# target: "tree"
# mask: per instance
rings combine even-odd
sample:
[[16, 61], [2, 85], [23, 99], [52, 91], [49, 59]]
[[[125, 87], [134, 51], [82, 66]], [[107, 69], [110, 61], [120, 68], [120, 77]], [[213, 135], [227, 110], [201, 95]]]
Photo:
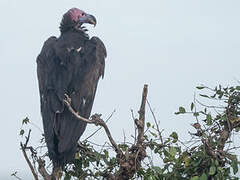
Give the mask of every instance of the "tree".
[[[110, 145], [102, 145], [100, 149], [86, 140], [79, 143], [75, 158], [72, 163], [66, 166], [63, 171], [62, 179], [66, 180], [73, 179], [107, 179], [111, 180], [138, 179], [163, 179], [189, 180], [233, 179], [238, 180], [237, 175], [239, 162], [237, 158], [236, 151], [239, 147], [235, 147], [231, 137], [234, 132], [238, 133], [240, 126], [240, 86], [233, 87], [224, 87], [218, 86], [213, 89], [205, 86], [198, 86], [197, 89], [205, 93], [200, 93], [198, 98], [195, 95], [194, 100], [190, 105], [188, 112], [183, 106], [174, 114], [179, 115], [184, 114], [193, 116], [194, 122], [192, 125], [194, 128], [194, 132], [189, 132], [189, 140], [184, 142], [179, 138], [177, 132], [172, 132], [169, 137], [164, 137], [150, 105], [147, 99], [147, 92], [148, 88], [146, 84], [143, 89], [142, 100], [138, 118], [133, 117], [136, 127], [134, 141], [130, 144], [125, 142], [117, 144], [115, 140], [112, 138], [110, 130], [99, 114], [95, 114], [89, 119], [81, 118], [71, 107], [71, 101], [67, 96], [64, 103], [74, 115], [83, 121], [103, 127], [109, 139]], [[38, 147], [33, 147], [28, 145], [31, 132], [30, 128], [25, 138], [25, 142], [21, 144], [21, 149], [35, 179], [41, 179], [41, 177], [46, 180], [54, 179], [58, 176], [49, 170], [49, 162], [46, 149], [42, 150], [44, 146], [44, 135], [42, 138], [42, 144]], [[154, 123], [145, 122], [145, 110], [146, 104], [150, 110], [154, 119]], [[23, 126], [20, 131], [21, 136], [25, 135], [26, 128], [29, 123], [29, 119], [25, 118], [22, 122]], [[154, 161], [162, 162], [158, 166], [154, 166]], [[202, 103], [199, 98], [203, 98], [206, 103]], [[18, 178], [17, 173], [11, 174]]]

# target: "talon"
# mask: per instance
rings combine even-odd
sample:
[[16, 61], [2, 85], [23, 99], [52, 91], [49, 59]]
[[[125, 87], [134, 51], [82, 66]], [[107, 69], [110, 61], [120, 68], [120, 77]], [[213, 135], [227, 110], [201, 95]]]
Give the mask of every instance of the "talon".
[[71, 98], [66, 94], [64, 94], [64, 95], [66, 99], [64, 100], [70, 104], [71, 104]]

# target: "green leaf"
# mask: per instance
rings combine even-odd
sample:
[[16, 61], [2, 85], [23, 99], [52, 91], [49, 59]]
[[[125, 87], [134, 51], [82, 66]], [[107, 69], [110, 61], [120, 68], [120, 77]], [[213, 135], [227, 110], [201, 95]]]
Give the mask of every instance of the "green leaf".
[[186, 111], [184, 107], [179, 107], [179, 111], [174, 113], [177, 114], [175, 115], [182, 114], [186, 113]]
[[104, 155], [106, 159], [109, 157], [109, 153], [106, 149], [102, 152], [104, 152]]
[[75, 153], [75, 159], [80, 159], [79, 153]]
[[223, 92], [220, 90], [218, 90], [217, 89], [216, 94], [221, 95]]
[[200, 177], [200, 179], [198, 180], [207, 180], [208, 178], [206, 174], [204, 172]]
[[17, 171], [16, 171], [12, 173], [11, 176], [15, 176], [17, 173]]
[[175, 140], [178, 140], [178, 134], [176, 132], [172, 132], [170, 136], [171, 137]]
[[209, 98], [209, 96], [202, 94], [198, 94], [201, 96], [207, 98]]
[[29, 118], [27, 116], [26, 118], [22, 120], [22, 125], [25, 124], [29, 123]]
[[207, 111], [207, 108], [204, 108], [204, 113], [208, 112]]
[[208, 114], [206, 115], [207, 125], [212, 125], [212, 118], [211, 114]]
[[193, 115], [194, 116], [196, 117], [200, 115], [199, 114], [198, 112], [194, 112]]
[[206, 88], [203, 86], [197, 86], [196, 88], [200, 90]]
[[190, 179], [191, 180], [199, 180], [199, 177], [197, 176], [195, 176]]
[[164, 148], [163, 152], [166, 157], [169, 157], [169, 152], [165, 149]]
[[152, 136], [157, 137], [157, 134], [153, 132], [149, 131], [150, 132]]
[[169, 159], [168, 158], [164, 158], [163, 161], [165, 163], [169, 162]]
[[191, 111], [192, 111], [194, 107], [194, 103], [191, 103]]
[[185, 167], [189, 166], [190, 160], [192, 160], [188, 157], [190, 156], [185, 156], [183, 159]]
[[171, 156], [175, 157], [176, 153], [177, 153], [177, 151], [175, 147], [170, 147], [170, 150], [169, 151]]
[[215, 166], [211, 166], [209, 171], [209, 175], [214, 175], [216, 171], [216, 167]]
[[231, 167], [233, 168], [233, 172], [235, 175], [238, 171], [238, 164], [237, 160], [233, 160], [231, 164]]
[[146, 124], [148, 129], [151, 125], [150, 122], [147, 122]]
[[25, 131], [22, 129], [21, 128], [19, 135], [23, 136], [21, 135], [23, 135]]
[[154, 166], [152, 167], [155, 172], [161, 174], [163, 173], [163, 171], [160, 167], [156, 166]]
[[236, 86], [236, 90], [240, 90], [240, 86]]
[[184, 107], [179, 107], [179, 112], [181, 113], [185, 113], [186, 111]]
[[222, 167], [218, 167], [217, 170], [221, 172], [222, 174], [223, 172], [224, 171]]
[[65, 178], [64, 176], [64, 180], [70, 180], [71, 179], [71, 175], [70, 177], [69, 173], [66, 173]]
[[119, 147], [124, 151], [126, 151], [127, 147], [128, 147], [127, 144], [120, 144]]

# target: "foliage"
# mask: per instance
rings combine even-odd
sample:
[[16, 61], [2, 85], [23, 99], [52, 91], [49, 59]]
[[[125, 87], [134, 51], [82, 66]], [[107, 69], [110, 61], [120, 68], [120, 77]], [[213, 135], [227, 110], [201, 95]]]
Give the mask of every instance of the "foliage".
[[[133, 179], [158, 180], [156, 179], [196, 180], [225, 179], [238, 180], [237, 175], [239, 162], [235, 153], [237, 148], [232, 141], [232, 134], [238, 132], [240, 127], [240, 86], [232, 87], [224, 87], [218, 86], [213, 89], [205, 86], [197, 86], [197, 90], [201, 92], [198, 97], [194, 97], [194, 101], [190, 105], [189, 109], [181, 106], [175, 114], [180, 115], [184, 114], [193, 117], [193, 132], [189, 132], [189, 140], [183, 143], [176, 132], [172, 132], [168, 137], [164, 138], [159, 126], [151, 109], [150, 104], [149, 106], [154, 118], [154, 123], [147, 122], [144, 137], [144, 144], [147, 149], [147, 157], [141, 164], [140, 168], [136, 169], [136, 173]], [[108, 145], [104, 144], [99, 148], [85, 139], [79, 146], [73, 163], [65, 167], [63, 175], [63, 180], [78, 179], [105, 179], [109, 173], [116, 172], [119, 168], [119, 157], [116, 157], [114, 152]], [[117, 146], [126, 154], [128, 153], [130, 146], [128, 143], [122, 143]], [[24, 119], [22, 123], [24, 125], [28, 124], [29, 119]], [[20, 136], [24, 136], [24, 131], [21, 127]], [[154, 165], [157, 161], [158, 165]]]

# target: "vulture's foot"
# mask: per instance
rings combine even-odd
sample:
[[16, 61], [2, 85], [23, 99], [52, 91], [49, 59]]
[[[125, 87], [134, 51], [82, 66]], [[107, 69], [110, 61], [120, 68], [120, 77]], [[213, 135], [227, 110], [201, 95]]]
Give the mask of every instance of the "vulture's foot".
[[68, 104], [69, 105], [71, 105], [71, 98], [66, 94], [64, 94], [65, 97], [64, 102]]

